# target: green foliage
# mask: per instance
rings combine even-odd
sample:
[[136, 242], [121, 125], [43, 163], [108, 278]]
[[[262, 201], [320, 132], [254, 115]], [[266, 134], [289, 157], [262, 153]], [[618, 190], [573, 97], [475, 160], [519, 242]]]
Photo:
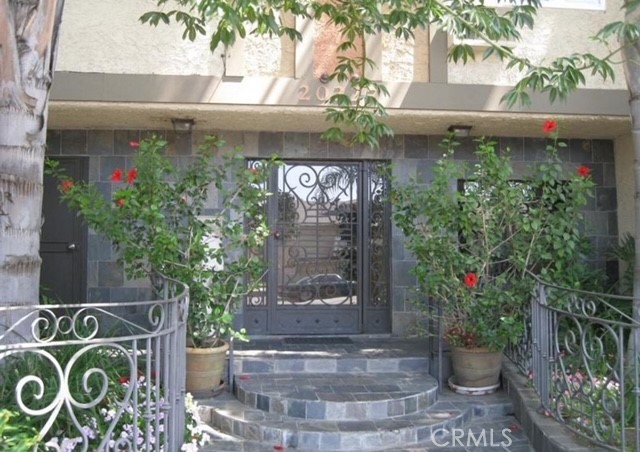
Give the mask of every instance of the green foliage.
[[[477, 140], [476, 161], [471, 167], [454, 159], [455, 141], [450, 137], [445, 140], [446, 154], [435, 166], [433, 180], [428, 186], [414, 182], [401, 186], [396, 184], [392, 196], [395, 223], [405, 235], [407, 248], [417, 260], [414, 270], [420, 289], [425, 295], [442, 303], [446, 338], [454, 346], [480, 346], [498, 350], [518, 339], [523, 329], [523, 314], [528, 305], [533, 283], [528, 271], [544, 279], [573, 287], [579, 286], [584, 271], [583, 260], [586, 245], [579, 227], [583, 218], [579, 208], [585, 205], [593, 185], [586, 168], [582, 167], [583, 174], [566, 178], [556, 152], [557, 140], [547, 148], [547, 160], [530, 176], [516, 182], [508, 153], [499, 154], [493, 141]], [[465, 181], [463, 190], [452, 190], [452, 182]]]
[[[215, 24], [210, 37], [210, 48], [233, 45], [238, 36], [244, 39], [248, 34], [286, 37], [300, 42], [302, 36], [296, 29], [286, 26], [281, 17], [288, 14], [300, 20], [311, 19], [325, 21], [335, 26], [342, 40], [336, 47], [339, 63], [329, 76], [329, 80], [347, 84], [348, 95], [334, 95], [328, 100], [327, 118], [335, 124], [323, 136], [328, 139], [344, 141], [348, 133], [351, 142], [377, 147], [381, 138], [393, 135], [393, 131], [384, 123], [386, 112], [382, 99], [389, 96], [384, 83], [369, 78], [367, 74], [376, 64], [367, 57], [366, 37], [384, 32], [405, 40], [413, 39], [417, 29], [437, 29], [460, 39], [472, 38], [483, 40], [488, 46], [483, 55], [484, 59], [494, 56], [506, 62], [508, 68], [516, 68], [523, 73], [523, 79], [501, 99], [509, 106], [530, 103], [530, 91], [545, 91], [551, 100], [563, 99], [585, 81], [585, 73], [597, 75], [605, 80], [614, 78], [613, 65], [622, 48], [617, 41], [633, 46], [640, 38], [640, 27], [637, 23], [611, 22], [593, 37], [604, 45], [606, 55], [598, 56], [588, 53], [561, 57], [544, 64], [536, 64], [516, 54], [503, 42], [516, 42], [522, 39], [521, 30], [533, 27], [540, 0], [506, 1], [494, 6], [463, 0], [418, 2], [414, 0], [354, 0], [338, 3], [321, 0], [302, 1], [294, 0], [177, 0], [170, 3], [166, 0], [154, 0], [160, 9], [143, 14], [139, 20], [154, 26], [176, 22], [184, 28], [183, 38], [193, 40], [198, 35], [208, 35], [207, 24]], [[451, 61], [465, 63], [476, 58], [470, 45], [462, 43], [450, 47], [448, 56]], [[637, 9], [638, 0], [623, 5], [629, 11]], [[611, 38], [616, 40], [616, 45], [609, 50]]]
[[[159, 10], [147, 12], [140, 17], [141, 22], [154, 26], [176, 22], [184, 28], [183, 38], [194, 40], [197, 35], [207, 35], [206, 24], [216, 23], [210, 37], [210, 48], [233, 45], [237, 37], [244, 38], [248, 34], [287, 37], [293, 40], [302, 40], [301, 34], [293, 28], [285, 26], [280, 16], [290, 14], [299, 19], [325, 20], [335, 26], [340, 34], [341, 40], [336, 49], [339, 63], [329, 76], [329, 80], [347, 84], [348, 95], [334, 95], [328, 100], [327, 118], [336, 124], [323, 135], [328, 139], [345, 140], [348, 132], [351, 143], [363, 143], [376, 148], [380, 139], [393, 134], [391, 128], [383, 122], [387, 112], [381, 100], [389, 94], [384, 84], [368, 77], [368, 71], [376, 65], [367, 55], [366, 37], [384, 32], [406, 40], [413, 39], [415, 30], [435, 26], [458, 37], [477, 36], [488, 41], [493, 49], [486, 56], [494, 54], [504, 58], [512, 58], [513, 54], [510, 49], [499, 44], [499, 40], [514, 40], [520, 38], [519, 28], [531, 27], [540, 0], [529, 0], [522, 3], [513, 1], [510, 9], [506, 11], [464, 1], [445, 2], [441, 1], [417, 2], [413, 0], [386, 0], [382, 1], [362, 0], [338, 3], [317, 0], [306, 2], [283, 0], [251, 0], [240, 2], [232, 0], [178, 0], [169, 4], [168, 0], [155, 0]], [[467, 61], [475, 56], [470, 46], [453, 46], [449, 57], [454, 61]]]
[[[194, 164], [183, 170], [176, 169], [162, 152], [167, 142], [156, 138], [142, 141], [134, 157], [134, 167], [127, 172], [128, 183], [118, 181], [122, 176], [114, 172], [116, 188], [111, 199], [105, 199], [94, 185], [73, 181], [50, 164], [49, 171], [59, 178], [62, 199], [79, 212], [90, 227], [106, 236], [119, 253], [119, 259], [129, 278], [152, 277], [152, 282], [158, 274], [186, 283], [191, 291], [188, 318], [188, 335], [194, 346], [209, 346], [222, 336], [243, 334], [232, 329], [233, 313], [237, 303], [258, 287], [265, 268], [262, 255], [249, 251], [260, 249], [269, 233], [264, 208], [268, 194], [264, 186], [273, 162], [266, 162], [260, 167], [248, 168], [238, 151], [216, 158], [212, 151], [224, 143], [212, 136], [201, 149]], [[222, 209], [209, 216], [204, 210], [209, 188], [214, 186], [221, 201]]]
[[0, 450], [18, 452], [30, 452], [38, 442], [38, 435], [34, 428], [23, 423], [11, 421], [20, 415], [16, 412], [3, 408], [0, 410]]
[[[44, 352], [27, 351], [5, 357], [0, 368], [0, 403], [3, 408], [0, 412], [0, 451], [32, 451], [37, 444], [37, 450], [71, 450], [83, 441], [82, 434], [86, 435], [89, 450], [96, 450], [103, 439], [112, 434], [112, 438], [127, 438], [132, 441], [141, 440], [146, 422], [145, 415], [154, 413], [146, 412], [146, 401], [150, 400], [149, 409], [160, 410], [155, 398], [164, 396], [164, 388], [156, 388], [153, 380], [147, 392], [148, 382], [142, 377], [143, 373], [133, 367], [131, 356], [124, 353], [120, 348], [108, 345], [93, 347], [69, 344], [49, 348]], [[186, 394], [185, 443], [203, 444], [208, 438], [198, 425], [197, 412], [190, 394]], [[18, 397], [29, 410], [42, 410], [42, 414], [31, 416], [21, 411], [18, 405]], [[134, 406], [138, 406], [137, 423], [139, 429], [137, 438], [133, 438]], [[39, 433], [55, 411], [55, 419], [41, 439]], [[54, 362], [64, 369], [71, 364], [67, 377], [58, 374]], [[137, 394], [132, 393], [132, 382], [137, 379]], [[66, 405], [64, 397], [70, 397], [74, 404]], [[122, 413], [116, 421], [115, 416], [122, 407]], [[78, 322], [77, 332], [84, 328]], [[37, 378], [42, 379], [42, 386], [37, 383]], [[59, 412], [54, 409], [57, 405], [61, 406]], [[64, 334], [56, 339], [65, 339]], [[83, 429], [81, 433], [76, 423]], [[138, 364], [145, 367], [144, 361]]]
[[[20, 397], [25, 406], [33, 410], [43, 410], [48, 413], [47, 407], [60, 402], [57, 399], [65, 389], [61, 383], [63, 376], [58, 374], [54, 363], [58, 363], [63, 367], [73, 359], [76, 360], [67, 380], [68, 389], [78, 403], [89, 403], [98, 397], [104, 386], [109, 391], [114, 391], [118, 383], [118, 378], [131, 373], [127, 359], [114, 349], [114, 353], [110, 354], [94, 349], [87, 352], [81, 352], [81, 345], [70, 345], [48, 349], [49, 355], [42, 353], [26, 352], [5, 357], [0, 368], [0, 402], [3, 407], [9, 407], [16, 412], [12, 425], [24, 426], [26, 430], [39, 430], [43, 428], [48, 416], [28, 416], [20, 411], [17, 404], [18, 388]], [[72, 419], [63, 409], [50, 428], [48, 436], [64, 436], [78, 431]], [[82, 425], [89, 425], [88, 421], [89, 417], [100, 418], [99, 406], [83, 411], [79, 419]], [[28, 382], [21, 389], [20, 382], [29, 376], [36, 376], [42, 379], [41, 393], [35, 380]], [[86, 372], [95, 368], [104, 370], [106, 377], [105, 381], [98, 373]]]

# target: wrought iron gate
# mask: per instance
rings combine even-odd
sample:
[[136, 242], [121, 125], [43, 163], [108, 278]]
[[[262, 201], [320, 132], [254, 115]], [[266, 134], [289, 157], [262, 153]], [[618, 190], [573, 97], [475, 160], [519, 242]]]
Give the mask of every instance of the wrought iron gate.
[[255, 334], [340, 334], [381, 333], [390, 331], [389, 278], [389, 251], [390, 221], [388, 204], [385, 195], [388, 187], [381, 162], [289, 162], [274, 171], [270, 181], [271, 190], [274, 195], [268, 209], [272, 233], [266, 251], [269, 268], [264, 292], [248, 298], [245, 311], [245, 324], [249, 332]]

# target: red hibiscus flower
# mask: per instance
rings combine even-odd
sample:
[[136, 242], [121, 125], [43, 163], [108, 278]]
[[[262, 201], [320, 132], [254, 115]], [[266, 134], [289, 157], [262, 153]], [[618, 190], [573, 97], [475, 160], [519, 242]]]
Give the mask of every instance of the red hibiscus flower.
[[133, 140], [129, 142], [129, 146], [134, 149], [138, 149], [140, 147], [140, 143], [138, 141], [134, 140]]
[[126, 202], [124, 198], [121, 198], [115, 201], [117, 206], [119, 207], [123, 207], [124, 206]]
[[118, 168], [116, 168], [113, 172], [111, 176], [111, 181], [114, 182], [121, 182], [122, 180], [123, 173], [122, 169]]
[[554, 120], [546, 120], [543, 127], [543, 132], [546, 133], [551, 133], [557, 130], [557, 122]]
[[464, 279], [464, 283], [467, 287], [472, 288], [476, 286], [478, 281], [478, 279], [477, 275], [473, 272], [470, 272], [465, 275]]
[[586, 177], [590, 176], [591, 170], [590, 168], [584, 165], [582, 165], [578, 167], [577, 170], [578, 175], [583, 176], [581, 177]]
[[63, 192], [67, 192], [68, 191], [74, 186], [74, 182], [72, 180], [68, 179], [61, 181], [61, 189]]
[[138, 172], [137, 168], [133, 168], [127, 172], [127, 180], [129, 184], [133, 184], [137, 178]]

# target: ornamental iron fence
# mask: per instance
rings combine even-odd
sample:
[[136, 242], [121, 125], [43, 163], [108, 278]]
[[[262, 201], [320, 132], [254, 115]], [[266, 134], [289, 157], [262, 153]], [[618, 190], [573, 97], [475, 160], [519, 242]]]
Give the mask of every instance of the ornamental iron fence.
[[526, 323], [526, 332], [519, 344], [507, 350], [507, 355], [529, 379], [540, 398], [543, 414], [551, 416], [574, 432], [604, 448], [612, 450], [640, 450], [640, 355], [637, 348], [640, 344], [640, 324], [631, 317], [632, 298], [567, 289], [539, 281], [532, 297], [530, 317]]
[[9, 418], [13, 431], [37, 436], [38, 450], [77, 450], [178, 451], [183, 445], [185, 433], [185, 352], [188, 291], [185, 285], [168, 281], [156, 282], [157, 300], [113, 303], [39, 305], [0, 307], [0, 409], [12, 412]]

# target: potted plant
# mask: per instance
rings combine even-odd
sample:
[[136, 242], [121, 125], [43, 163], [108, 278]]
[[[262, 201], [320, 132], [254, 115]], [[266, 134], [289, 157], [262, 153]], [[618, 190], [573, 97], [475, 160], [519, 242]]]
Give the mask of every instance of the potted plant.
[[[477, 161], [470, 165], [454, 159], [455, 140], [452, 135], [444, 140], [445, 154], [435, 165], [433, 180], [427, 185], [414, 181], [393, 190], [394, 220], [405, 236], [407, 249], [415, 255], [416, 263], [413, 272], [417, 278], [419, 290], [441, 305], [444, 338], [451, 348], [454, 378], [459, 386], [482, 387], [498, 384], [502, 352], [507, 345], [515, 343], [523, 332], [524, 318], [533, 284], [530, 272], [548, 280], [575, 287], [584, 271], [585, 240], [581, 231], [582, 216], [580, 208], [585, 205], [593, 184], [587, 167], [581, 165], [576, 172], [567, 176], [556, 150], [566, 144], [557, 140], [556, 123], [548, 120], [544, 128], [550, 135], [546, 161], [542, 163], [529, 175], [515, 181], [509, 153], [496, 151], [496, 142], [478, 139], [475, 154]], [[486, 365], [486, 369], [476, 370], [471, 361]], [[470, 366], [474, 369], [467, 375], [462, 375]]]
[[[269, 233], [264, 206], [268, 195], [265, 183], [272, 160], [249, 169], [237, 150], [217, 157], [213, 151], [225, 143], [216, 137], [209, 137], [201, 148], [194, 163], [186, 169], [177, 169], [163, 153], [167, 141], [154, 137], [145, 141], [129, 143], [135, 150], [134, 167], [114, 169], [111, 179], [114, 186], [112, 199], [106, 199], [94, 185], [71, 180], [50, 161], [48, 171], [60, 179], [61, 197], [73, 208], [78, 210], [89, 226], [109, 239], [118, 253], [118, 259], [130, 279], [149, 277], [157, 290], [162, 280], [159, 275], [181, 281], [189, 286], [190, 298], [187, 325], [187, 391], [198, 391], [219, 386], [228, 345], [223, 339], [232, 336], [244, 338], [244, 330], [233, 329], [234, 312], [239, 301], [258, 286], [265, 269], [261, 253], [253, 252], [262, 246]], [[210, 187], [215, 187], [219, 201], [218, 210], [204, 209]], [[214, 355], [219, 356], [220, 363], [210, 366]]]

